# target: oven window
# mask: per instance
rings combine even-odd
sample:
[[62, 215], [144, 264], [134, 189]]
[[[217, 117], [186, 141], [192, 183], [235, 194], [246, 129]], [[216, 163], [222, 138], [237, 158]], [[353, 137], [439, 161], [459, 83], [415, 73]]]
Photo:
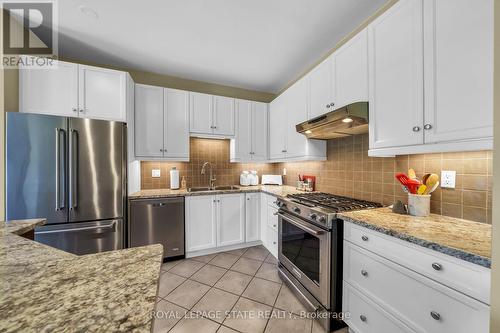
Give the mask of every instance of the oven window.
[[311, 280], [319, 285], [320, 255], [319, 246], [320, 248], [320, 240], [316, 237], [289, 223], [284, 219], [282, 219], [282, 254], [286, 257], [304, 274]]

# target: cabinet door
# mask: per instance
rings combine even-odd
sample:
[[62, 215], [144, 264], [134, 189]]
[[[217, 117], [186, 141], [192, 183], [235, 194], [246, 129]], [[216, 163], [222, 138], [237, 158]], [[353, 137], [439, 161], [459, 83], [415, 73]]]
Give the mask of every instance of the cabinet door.
[[251, 122], [252, 124], [251, 129], [252, 133], [251, 138], [252, 136], [252, 160], [256, 162], [262, 162], [267, 161], [268, 155], [268, 103], [252, 102], [253, 109]]
[[268, 205], [267, 203], [268, 199], [268, 195], [264, 193], [260, 193], [260, 238], [262, 241], [265, 247], [269, 249], [269, 247], [267, 243], [267, 223]]
[[479, 0], [475, 1], [465, 0], [424, 0], [425, 79], [425, 143], [434, 143], [448, 141], [492, 137], [493, 131], [493, 0]]
[[236, 110], [236, 129], [234, 147], [235, 149], [233, 158], [241, 161], [246, 162], [251, 159], [251, 154], [252, 146], [251, 148], [252, 133], [251, 131], [252, 125], [251, 121], [252, 117], [252, 102], [245, 100], [235, 100]]
[[135, 153], [136, 157], [163, 157], [164, 108], [163, 95], [163, 88], [152, 86], [136, 84], [135, 87]]
[[164, 156], [171, 158], [189, 158], [189, 93], [185, 91], [173, 89], [164, 89]]
[[307, 83], [305, 80], [301, 80], [288, 89], [284, 94], [285, 97], [286, 121], [287, 126], [286, 131], [286, 158], [293, 158], [307, 155], [307, 143], [308, 139], [302, 134], [296, 131], [296, 125], [304, 121], [307, 116]]
[[245, 242], [256, 241], [260, 239], [260, 193], [247, 193], [246, 195], [245, 210], [246, 214], [245, 219], [245, 231], [246, 229], [245, 238]]
[[204, 134], [213, 134], [212, 108], [212, 95], [204, 94], [200, 93], [190, 92], [190, 132]]
[[201, 196], [189, 196], [185, 198], [186, 210], [185, 218], [186, 230], [186, 251], [191, 252], [205, 249], [214, 248], [217, 246], [217, 233], [216, 212], [217, 200], [215, 195], [203, 195]]
[[224, 135], [233, 136], [234, 134], [235, 119], [234, 112], [234, 105], [235, 101], [234, 98], [230, 98], [221, 96], [213, 96], [213, 123], [214, 129], [213, 133], [217, 135]]
[[334, 109], [339, 108], [354, 102], [364, 101], [368, 101], [368, 43], [367, 30], [364, 29], [334, 53], [334, 73], [335, 77], [333, 81], [336, 82], [334, 86], [336, 99]]
[[310, 102], [309, 103], [309, 113], [307, 118], [311, 119], [321, 115], [334, 109], [334, 106], [330, 105], [334, 103], [333, 96], [333, 83], [332, 76], [333, 70], [332, 61], [332, 57], [329, 57], [308, 74], [310, 92], [309, 93]]
[[286, 151], [286, 125], [287, 127], [286, 118], [286, 112], [284, 102], [283, 95], [281, 95], [271, 102], [270, 107], [270, 113], [269, 117], [270, 121], [270, 128], [269, 149], [270, 159], [284, 159]]
[[[61, 61], [57, 61], [57, 68], [49, 69], [31, 69], [20, 66], [19, 73], [19, 111], [22, 112], [43, 114], [61, 116], [78, 117], [78, 65]], [[14, 110], [5, 110], [9, 112]]]
[[217, 219], [218, 223], [217, 227], [218, 233], [217, 242], [217, 246], [225, 246], [243, 243], [245, 240], [245, 205], [244, 201], [245, 195], [243, 194], [238, 193], [234, 194], [228, 194], [216, 196], [218, 206], [217, 213]]
[[79, 107], [83, 117], [94, 119], [98, 119], [118, 121], [126, 121], [126, 77], [127, 73], [119, 71], [83, 65], [79, 65]]
[[422, 21], [422, 0], [401, 0], [368, 26], [369, 52], [369, 110], [370, 122], [369, 127], [370, 149], [423, 144], [423, 44]]

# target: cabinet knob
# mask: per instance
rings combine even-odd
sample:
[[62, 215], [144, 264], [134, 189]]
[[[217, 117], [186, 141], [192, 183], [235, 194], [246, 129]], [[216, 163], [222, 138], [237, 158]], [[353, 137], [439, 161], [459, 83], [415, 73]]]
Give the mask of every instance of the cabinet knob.
[[365, 270], [361, 270], [361, 275], [366, 277], [367, 275], [368, 277], [368, 272]]
[[273, 224], [273, 227], [276, 228], [278, 226], [275, 224]]
[[413, 129], [414, 132], [418, 132], [422, 129], [418, 126], [414, 126]]
[[367, 317], [364, 315], [360, 315], [360, 319], [362, 322], [366, 322], [367, 321]]
[[332, 102], [331, 104], [330, 102], [330, 106], [333, 107], [335, 103]]
[[273, 241], [273, 244], [276, 245], [276, 241]]
[[432, 125], [430, 124], [425, 124], [424, 127], [425, 130], [428, 130], [432, 129]]
[[431, 311], [430, 314], [432, 318], [438, 321], [442, 318], [441, 317], [439, 313], [434, 311]]
[[438, 263], [432, 263], [432, 268], [438, 271], [440, 271], [442, 269], [442, 265]]
[[78, 109], [76, 108], [72, 108], [73, 113], [74, 112], [78, 112]]
[[84, 113], [87, 111], [84, 109], [80, 109], [79, 111], [80, 113]]
[[330, 104], [328, 104], [327, 103], [326, 108], [330, 108]]
[[364, 235], [361, 237], [363, 241], [368, 241], [368, 236]]

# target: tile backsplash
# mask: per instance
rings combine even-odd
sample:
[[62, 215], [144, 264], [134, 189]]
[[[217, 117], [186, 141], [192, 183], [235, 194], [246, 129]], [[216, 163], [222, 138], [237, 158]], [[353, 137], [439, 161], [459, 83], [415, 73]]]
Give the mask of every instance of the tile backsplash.
[[492, 163], [492, 151], [486, 151], [408, 155], [397, 156], [393, 158], [376, 158], [368, 156], [368, 134], [338, 139], [329, 140], [327, 144], [328, 161], [322, 162], [306, 162], [278, 163], [279, 170], [287, 168], [287, 176], [284, 181], [288, 185], [295, 185], [299, 174], [307, 174], [316, 175], [317, 179], [316, 190], [368, 200], [390, 205], [397, 199], [407, 203], [407, 195], [403, 192], [399, 183], [394, 177], [396, 172], [407, 172], [410, 167], [415, 169], [417, 176], [421, 177], [425, 173], [435, 173], [441, 176], [441, 170], [453, 170], [457, 173], [455, 189], [444, 189], [438, 188], [431, 196], [431, 212], [475, 221], [491, 223]]
[[[190, 162], [141, 162], [141, 189], [169, 188], [169, 170], [174, 166], [180, 170], [181, 177], [186, 176], [188, 187], [197, 186], [208, 186], [208, 173], [201, 176], [200, 171], [203, 163], [208, 160], [215, 165], [214, 172], [217, 179], [216, 184], [221, 185], [239, 184], [239, 176], [242, 170], [257, 170], [260, 177], [263, 173], [278, 174], [282, 172], [283, 168], [287, 168], [287, 175], [284, 179], [285, 184], [295, 186], [298, 174], [311, 174], [317, 177], [316, 189], [320, 191], [383, 203], [388, 206], [397, 199], [407, 203], [407, 197], [394, 177], [395, 172], [407, 172], [410, 167], [415, 169], [419, 178], [425, 173], [436, 173], [440, 176], [441, 170], [453, 170], [457, 172], [456, 189], [437, 189], [433, 194], [431, 200], [431, 212], [475, 221], [491, 223], [492, 194], [492, 151], [487, 151], [409, 155], [397, 156], [393, 158], [376, 158], [368, 156], [368, 134], [330, 140], [327, 144], [328, 160], [323, 162], [262, 163], [258, 164], [229, 163], [229, 140], [221, 140], [190, 138]], [[161, 178], [151, 178], [152, 169], [161, 169]]]
[[[181, 179], [185, 175], [188, 187], [208, 186], [209, 178], [209, 174], [208, 169], [205, 175], [200, 174], [203, 163], [207, 161], [211, 162], [214, 166], [214, 174], [216, 178], [216, 185], [235, 185], [239, 184], [239, 176], [242, 170], [254, 170], [258, 171], [259, 181], [262, 174], [273, 174], [276, 170], [274, 164], [264, 163], [230, 163], [230, 144], [229, 140], [190, 138], [190, 162], [163, 162], [145, 161], [141, 162], [141, 189], [157, 189], [170, 187], [169, 172], [174, 165], [179, 170]], [[160, 169], [161, 175], [159, 178], [152, 178], [152, 169]]]

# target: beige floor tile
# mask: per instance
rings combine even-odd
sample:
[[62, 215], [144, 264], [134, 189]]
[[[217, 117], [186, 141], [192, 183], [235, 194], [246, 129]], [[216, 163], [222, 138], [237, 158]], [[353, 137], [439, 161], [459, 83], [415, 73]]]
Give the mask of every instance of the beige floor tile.
[[230, 311], [238, 299], [238, 296], [215, 288], [210, 289], [202, 299], [193, 307], [192, 311], [197, 312], [206, 317], [214, 321], [221, 323], [224, 321], [227, 312]]
[[208, 264], [207, 265], [203, 267], [199, 270], [193, 275], [192, 275], [190, 279], [212, 286], [225, 274], [227, 270], [226, 269], [215, 266]]
[[302, 318], [298, 316], [291, 315], [285, 311], [273, 310], [273, 314], [270, 319], [265, 330], [266, 333], [298, 333], [311, 332], [312, 323], [312, 319]]
[[160, 277], [159, 283], [158, 296], [160, 297], [164, 297], [166, 296], [173, 290], [181, 284], [187, 279], [185, 278], [168, 272], [164, 272]]
[[216, 254], [211, 254], [195, 257], [189, 258], [193, 260], [202, 262], [207, 263], [214, 258], [217, 254], [215, 253]]
[[215, 284], [215, 287], [239, 295], [241, 295], [245, 289], [252, 279], [252, 276], [251, 276], [237, 272], [231, 271], [227, 271], [225, 275]]
[[237, 261], [239, 257], [235, 255], [226, 253], [220, 253], [213, 259], [209, 262], [210, 264], [218, 266], [224, 268], [228, 269], [229, 268]]
[[166, 271], [170, 270], [172, 268], [183, 261], [184, 260], [175, 260], [177, 261], [172, 261], [166, 262], [161, 265], [161, 270]]
[[249, 285], [243, 293], [242, 296], [268, 305], [273, 306], [280, 290], [281, 285], [277, 283], [271, 281], [265, 280], [258, 278], [253, 278]]
[[269, 263], [264, 262], [260, 268], [259, 269], [255, 276], [261, 278], [275, 282], [279, 283], [283, 283], [279, 276], [277, 266]]
[[277, 265], [280, 262], [270, 253], [269, 253], [265, 260], [265, 262]]
[[239, 256], [243, 255], [247, 249], [248, 248], [243, 248], [241, 249], [237, 249], [224, 252], [225, 253], [226, 253]]
[[195, 318], [190, 318], [190, 317], [182, 319], [169, 333], [196, 333], [200, 332], [207, 333], [213, 333], [217, 332], [218, 328], [219, 328], [220, 324], [204, 318], [200, 316], [196, 316]]
[[184, 260], [184, 261], [175, 266], [168, 271], [172, 273], [188, 278], [206, 264], [203, 263], [198, 261], [192, 260]]
[[218, 329], [217, 333], [238, 333], [238, 331], [232, 329], [224, 326], [222, 326]]
[[242, 255], [244, 257], [253, 259], [263, 261], [265, 260], [269, 253], [270, 252], [266, 249], [262, 247], [250, 247], [252, 248], [248, 248], [246, 252]]
[[160, 300], [156, 305], [154, 316], [154, 320], [153, 333], [164, 333], [171, 329], [177, 322], [181, 320], [187, 311], [184, 309], [174, 304], [164, 300]]
[[186, 280], [186, 281], [169, 294], [165, 299], [170, 302], [188, 309], [191, 309], [204, 295], [210, 288], [209, 286], [200, 283], [195, 281], [190, 280]]
[[287, 311], [292, 312], [299, 315], [303, 312], [307, 310], [286, 285], [283, 285], [280, 291], [276, 302], [274, 306], [279, 309]]
[[254, 275], [258, 270], [263, 262], [256, 260], [253, 259], [242, 257], [241, 256], [231, 268], [231, 270], [239, 272], [250, 275]]
[[244, 298], [240, 298], [229, 315], [226, 319], [223, 324], [238, 331], [245, 333], [259, 333], [263, 332], [269, 317], [268, 313], [272, 310], [272, 308], [263, 304], [249, 300]]

